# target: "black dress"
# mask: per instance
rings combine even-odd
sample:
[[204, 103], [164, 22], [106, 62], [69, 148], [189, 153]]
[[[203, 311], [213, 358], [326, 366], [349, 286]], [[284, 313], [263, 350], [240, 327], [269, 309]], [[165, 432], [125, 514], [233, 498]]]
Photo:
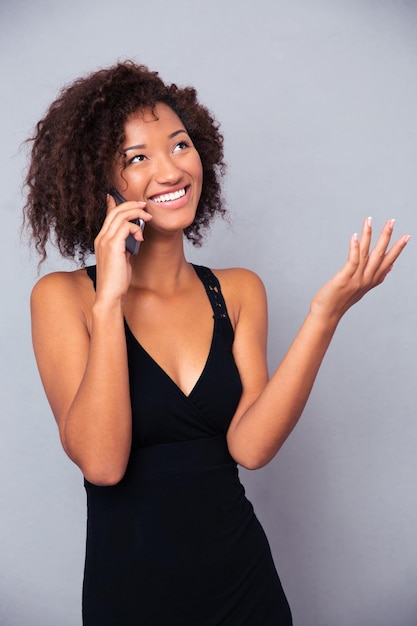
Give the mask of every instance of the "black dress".
[[[290, 611], [275, 568], [267, 540], [239, 481], [237, 465], [228, 452], [225, 435], [240, 398], [242, 386], [232, 353], [234, 334], [217, 279], [208, 268], [193, 266], [205, 286], [214, 312], [214, 327], [211, 348], [204, 370], [191, 393], [187, 397], [141, 346], [126, 325], [133, 423], [133, 444], [126, 474], [118, 485], [100, 488], [85, 480], [88, 509], [86, 556], [83, 592], [83, 624], [89, 626], [287, 626], [292, 623]], [[89, 267], [88, 274], [95, 283], [95, 267]]]

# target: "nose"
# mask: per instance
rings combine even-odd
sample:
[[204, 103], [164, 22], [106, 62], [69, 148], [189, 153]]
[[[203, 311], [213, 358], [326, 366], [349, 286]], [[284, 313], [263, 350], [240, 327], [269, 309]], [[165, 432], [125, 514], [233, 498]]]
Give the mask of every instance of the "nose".
[[159, 155], [155, 162], [155, 180], [161, 184], [166, 183], [173, 184], [179, 181], [182, 175], [182, 170], [176, 165], [174, 156], [168, 155]]

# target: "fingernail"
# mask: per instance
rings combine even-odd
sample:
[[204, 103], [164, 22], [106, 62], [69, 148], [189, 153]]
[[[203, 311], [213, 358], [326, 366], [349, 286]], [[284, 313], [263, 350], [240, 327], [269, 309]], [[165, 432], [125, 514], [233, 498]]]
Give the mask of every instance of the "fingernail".
[[372, 217], [368, 217], [367, 219], [367, 223], [368, 227], [372, 227], [372, 219], [373, 219]]
[[407, 244], [411, 237], [411, 235], [406, 235], [403, 240], [405, 245], [406, 244]]
[[388, 225], [391, 230], [394, 228], [395, 220], [396, 219], [393, 219], [389, 220], [389, 221]]
[[358, 233], [354, 233], [353, 236], [353, 240], [356, 242], [358, 242]]

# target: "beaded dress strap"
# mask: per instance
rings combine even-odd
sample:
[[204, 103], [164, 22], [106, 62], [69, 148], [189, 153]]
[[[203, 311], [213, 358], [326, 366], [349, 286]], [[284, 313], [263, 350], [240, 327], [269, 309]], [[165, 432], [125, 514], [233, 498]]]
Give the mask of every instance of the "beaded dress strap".
[[222, 294], [220, 284], [217, 278], [209, 268], [193, 264], [194, 269], [202, 282], [205, 288], [214, 313], [214, 318], [223, 319], [229, 319], [226, 304]]

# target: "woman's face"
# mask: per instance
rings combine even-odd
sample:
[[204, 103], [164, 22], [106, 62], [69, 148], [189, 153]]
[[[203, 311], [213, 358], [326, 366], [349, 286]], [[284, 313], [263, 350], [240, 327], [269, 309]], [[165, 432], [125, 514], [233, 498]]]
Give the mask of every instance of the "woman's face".
[[193, 222], [201, 193], [203, 176], [201, 160], [181, 120], [171, 108], [164, 104], [158, 102], [153, 113], [150, 109], [141, 110], [129, 117], [125, 125], [125, 140], [121, 148], [113, 173], [112, 185], [128, 200], [143, 200], [147, 202], [146, 209], [153, 217], [147, 228], [166, 231], [182, 230]]

